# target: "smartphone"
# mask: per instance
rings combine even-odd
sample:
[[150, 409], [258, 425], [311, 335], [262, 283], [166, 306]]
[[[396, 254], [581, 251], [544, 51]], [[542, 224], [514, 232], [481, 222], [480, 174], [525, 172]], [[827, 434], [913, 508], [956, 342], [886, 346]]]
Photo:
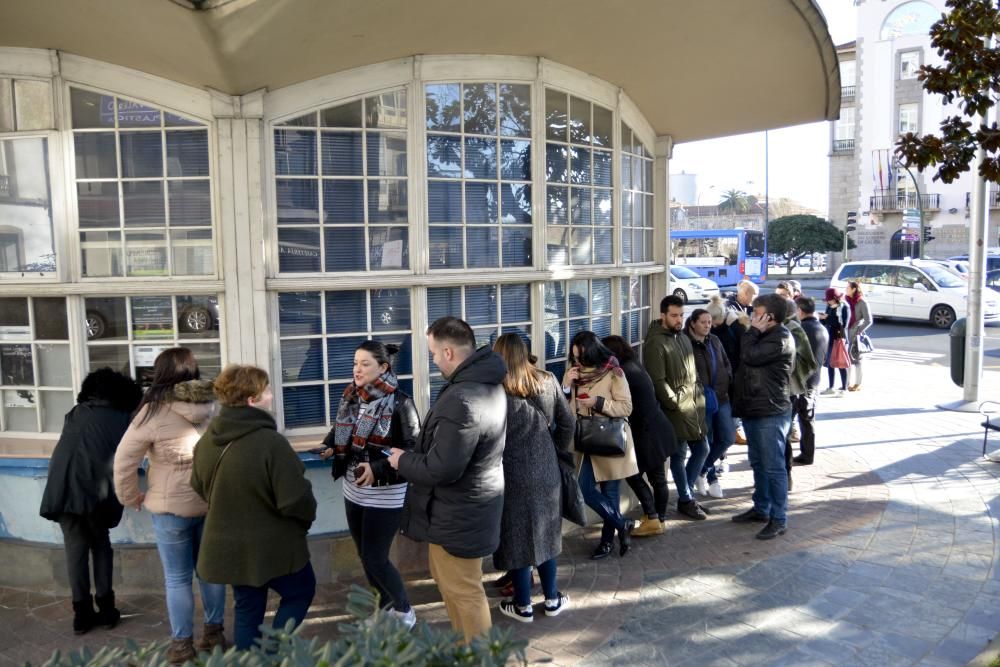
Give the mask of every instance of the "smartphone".
[[585, 392], [581, 393], [577, 393], [577, 398], [582, 399], [587, 399], [589, 398], [589, 394]]
[[387, 447], [376, 447], [376, 450], [383, 455], [387, 457], [391, 455], [391, 448]]

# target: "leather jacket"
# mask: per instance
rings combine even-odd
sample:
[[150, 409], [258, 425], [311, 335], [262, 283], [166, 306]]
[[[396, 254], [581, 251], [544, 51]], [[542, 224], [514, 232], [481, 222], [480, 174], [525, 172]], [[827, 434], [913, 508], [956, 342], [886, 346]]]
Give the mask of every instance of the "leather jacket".
[[759, 418], [789, 413], [791, 408], [789, 383], [795, 356], [795, 343], [791, 333], [784, 325], [778, 325], [763, 333], [752, 327], [744, 336], [741, 342], [741, 362], [735, 378], [733, 396], [733, 412], [735, 416], [746, 418]]

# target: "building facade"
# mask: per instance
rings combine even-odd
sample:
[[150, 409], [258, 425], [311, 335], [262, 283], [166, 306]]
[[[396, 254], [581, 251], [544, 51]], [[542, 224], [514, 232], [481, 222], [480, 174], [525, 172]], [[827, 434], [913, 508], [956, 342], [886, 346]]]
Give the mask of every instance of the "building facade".
[[[850, 250], [850, 259], [872, 259], [919, 254], [943, 258], [968, 252], [968, 234], [973, 176], [970, 171], [949, 185], [933, 179], [933, 167], [922, 173], [901, 168], [893, 158], [895, 142], [902, 133], [937, 134], [942, 118], [959, 112], [957, 104], [945, 104], [940, 96], [927, 94], [916, 76], [921, 65], [941, 65], [942, 60], [930, 46], [929, 28], [946, 9], [944, 0], [913, 0], [882, 2], [857, 0], [858, 40], [837, 47], [842, 86], [840, 118], [830, 124], [830, 218], [843, 228], [849, 210], [858, 212], [857, 230], [852, 236], [858, 248]], [[933, 239], [920, 251], [919, 242], [907, 242], [902, 219], [907, 209], [923, 210], [924, 221]], [[990, 212], [989, 245], [1000, 245], [1000, 194], [993, 185], [986, 196]]]

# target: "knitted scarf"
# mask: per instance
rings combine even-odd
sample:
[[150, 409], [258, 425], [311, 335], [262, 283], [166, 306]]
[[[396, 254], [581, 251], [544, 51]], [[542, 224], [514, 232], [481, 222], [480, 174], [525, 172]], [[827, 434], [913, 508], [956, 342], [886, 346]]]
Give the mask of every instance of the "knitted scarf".
[[610, 356], [603, 366], [588, 370], [581, 368], [578, 379], [574, 381], [578, 386], [585, 385], [590, 385], [597, 382], [610, 372], [620, 377], [625, 375], [616, 357]]
[[[398, 387], [398, 380], [392, 372], [386, 372], [369, 385], [360, 388], [353, 382], [346, 387], [337, 411], [334, 439], [334, 458], [342, 461], [351, 458], [365, 459], [363, 452], [366, 444], [384, 445], [388, 440], [395, 403], [395, 393]], [[368, 408], [362, 415], [360, 408], [362, 403], [368, 403]]]

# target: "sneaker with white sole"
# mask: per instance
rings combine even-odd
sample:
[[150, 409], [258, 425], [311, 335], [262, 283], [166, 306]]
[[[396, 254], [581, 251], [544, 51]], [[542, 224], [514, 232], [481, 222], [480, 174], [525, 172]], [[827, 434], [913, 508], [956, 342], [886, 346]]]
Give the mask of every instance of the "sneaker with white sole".
[[696, 480], [695, 484], [695, 488], [698, 494], [702, 496], [708, 495], [708, 490], [707, 473], [699, 476]]
[[708, 489], [708, 495], [713, 498], [723, 498], [724, 496], [723, 490], [720, 483], [716, 481], [709, 484]]
[[500, 602], [498, 606], [500, 612], [509, 617], [520, 622], [529, 623], [533, 622], [533, 608], [530, 604], [526, 607], [520, 607], [511, 599], [505, 599]]
[[558, 599], [546, 599], [544, 603], [544, 609], [545, 615], [550, 617], [559, 615], [559, 614], [570, 606], [570, 597], [560, 592], [558, 594]]
[[718, 475], [723, 475], [730, 472], [730, 465], [727, 459], [723, 459], [716, 467], [717, 468], [716, 473]]
[[829, 396], [836, 395], [837, 391], [837, 390], [832, 387], [830, 387], [820, 392], [820, 395], [827, 396]]
[[393, 609], [388, 610], [388, 614], [389, 614], [397, 619], [408, 629], [412, 629], [417, 621], [415, 611], [411, 608], [410, 610], [403, 612]]

